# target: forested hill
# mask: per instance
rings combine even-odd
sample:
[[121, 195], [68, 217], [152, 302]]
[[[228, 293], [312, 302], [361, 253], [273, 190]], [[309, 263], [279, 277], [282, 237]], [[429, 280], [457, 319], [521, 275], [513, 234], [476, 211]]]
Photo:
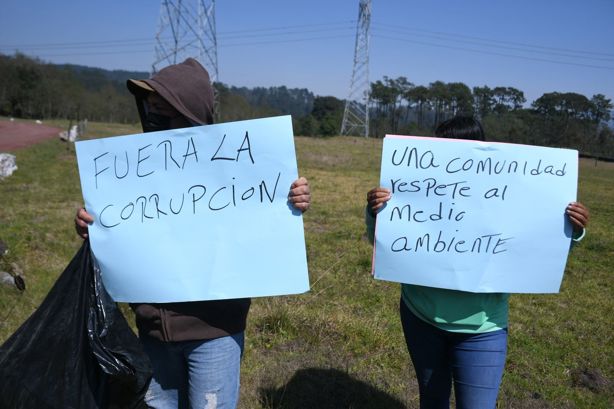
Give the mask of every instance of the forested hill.
[[126, 81], [129, 79], [149, 78], [149, 72], [120, 70], [108, 70], [104, 69], [71, 64], [62, 64], [60, 65], [55, 65], [58, 69], [72, 72], [76, 80], [83, 84], [88, 90], [99, 90], [109, 83], [113, 84], [119, 88], [124, 89]]
[[[572, 92], [549, 92], [527, 105], [523, 91], [509, 86], [478, 86], [471, 88], [460, 82], [447, 83], [435, 81], [427, 85], [412, 84], [406, 77], [391, 78], [385, 77], [370, 84], [369, 135], [379, 138], [386, 134], [429, 135], [439, 122], [458, 114], [473, 115], [481, 119], [488, 138], [495, 141], [573, 148], [585, 154], [603, 158], [614, 158], [614, 132], [608, 124], [612, 117], [613, 102], [603, 94], [587, 96]], [[134, 100], [125, 87], [128, 78], [147, 78], [150, 73], [119, 70], [112, 71], [75, 65], [53, 65], [19, 54], [9, 56], [0, 54], [0, 115], [35, 119], [59, 118], [128, 123], [139, 122]], [[219, 106], [217, 120], [222, 122], [280, 115], [292, 115], [295, 134], [306, 136], [331, 136], [340, 133], [345, 101], [332, 96], [316, 96], [307, 89], [282, 86], [249, 88], [216, 83]]]
[[[111, 70], [68, 64], [54, 65], [19, 54], [9, 56], [0, 54], [0, 115], [27, 118], [66, 118], [70, 119], [85, 118], [96, 121], [133, 123], [138, 121], [138, 114], [132, 97], [126, 89], [126, 80], [134, 78], [148, 78], [150, 74], [146, 72], [119, 70]], [[289, 114], [297, 118], [311, 115], [315, 96], [308, 89], [294, 89], [283, 86], [266, 88], [260, 87], [253, 89], [215, 84], [219, 94], [221, 116], [220, 120], [227, 121], [285, 114]]]

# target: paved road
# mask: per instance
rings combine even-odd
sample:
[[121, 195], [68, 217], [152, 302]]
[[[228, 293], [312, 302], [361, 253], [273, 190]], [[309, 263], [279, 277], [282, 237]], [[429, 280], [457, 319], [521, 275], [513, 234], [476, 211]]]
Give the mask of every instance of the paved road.
[[0, 152], [10, 152], [48, 139], [57, 138], [61, 129], [54, 127], [41, 124], [21, 122], [0, 121]]

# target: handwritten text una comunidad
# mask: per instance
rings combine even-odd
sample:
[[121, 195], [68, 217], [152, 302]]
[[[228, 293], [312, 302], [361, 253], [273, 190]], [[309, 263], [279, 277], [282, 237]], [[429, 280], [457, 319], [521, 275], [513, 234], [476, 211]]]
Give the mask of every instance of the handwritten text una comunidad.
[[169, 189], [161, 186], [155, 187], [149, 182], [147, 191], [137, 192], [123, 202], [115, 201], [100, 207], [98, 221], [102, 227], [110, 229], [128, 222], [146, 223], [175, 215], [186, 214], [198, 215], [203, 212], [218, 212], [238, 207], [247, 202], [254, 203], [265, 206], [272, 204], [280, 192], [279, 185], [282, 172], [269, 169], [263, 172], [264, 176], [245, 182], [229, 173], [220, 183], [220, 177], [214, 178], [217, 182], [208, 182], [210, 172], [215, 171], [216, 165], [246, 165], [253, 166], [255, 173], [258, 169], [254, 149], [247, 131], [236, 139], [221, 134], [218, 141], [212, 149], [201, 148], [194, 137], [178, 138], [168, 138], [154, 144], [144, 144], [133, 150], [109, 151], [102, 152], [93, 158], [93, 177], [96, 190], [113, 189], [115, 184], [127, 178], [145, 181], [151, 181], [168, 172], [180, 173], [189, 170], [202, 169], [202, 180], [196, 181], [191, 178], [184, 188], [173, 186]]

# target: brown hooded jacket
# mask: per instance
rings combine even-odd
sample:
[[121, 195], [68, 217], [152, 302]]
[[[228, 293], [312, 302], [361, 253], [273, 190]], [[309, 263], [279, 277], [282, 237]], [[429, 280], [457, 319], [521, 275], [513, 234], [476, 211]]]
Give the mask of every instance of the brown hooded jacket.
[[[212, 339], [241, 332], [245, 329], [247, 315], [250, 305], [250, 299], [234, 299], [227, 300], [150, 304], [133, 304], [140, 336], [146, 335], [164, 341], [182, 341]], [[189, 58], [182, 63], [166, 67], [146, 80], [127, 80], [127, 87], [135, 97], [142, 124], [144, 120], [144, 103], [148, 93], [155, 92], [164, 99], [180, 113], [193, 123], [203, 125], [213, 123], [213, 91], [207, 71], [195, 59]]]

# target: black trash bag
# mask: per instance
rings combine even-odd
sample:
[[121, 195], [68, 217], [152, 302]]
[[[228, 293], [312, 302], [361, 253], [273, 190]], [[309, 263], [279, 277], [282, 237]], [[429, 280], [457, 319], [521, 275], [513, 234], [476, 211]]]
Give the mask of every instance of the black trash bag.
[[117, 306], [107, 293], [100, 279], [99, 271], [91, 257], [89, 242], [85, 241], [81, 248], [61, 275], [40, 306], [31, 316], [0, 348], [0, 408], [13, 409], [60, 409], [88, 409], [92, 408], [125, 409], [146, 408], [143, 399], [151, 378], [151, 365], [140, 344]]

